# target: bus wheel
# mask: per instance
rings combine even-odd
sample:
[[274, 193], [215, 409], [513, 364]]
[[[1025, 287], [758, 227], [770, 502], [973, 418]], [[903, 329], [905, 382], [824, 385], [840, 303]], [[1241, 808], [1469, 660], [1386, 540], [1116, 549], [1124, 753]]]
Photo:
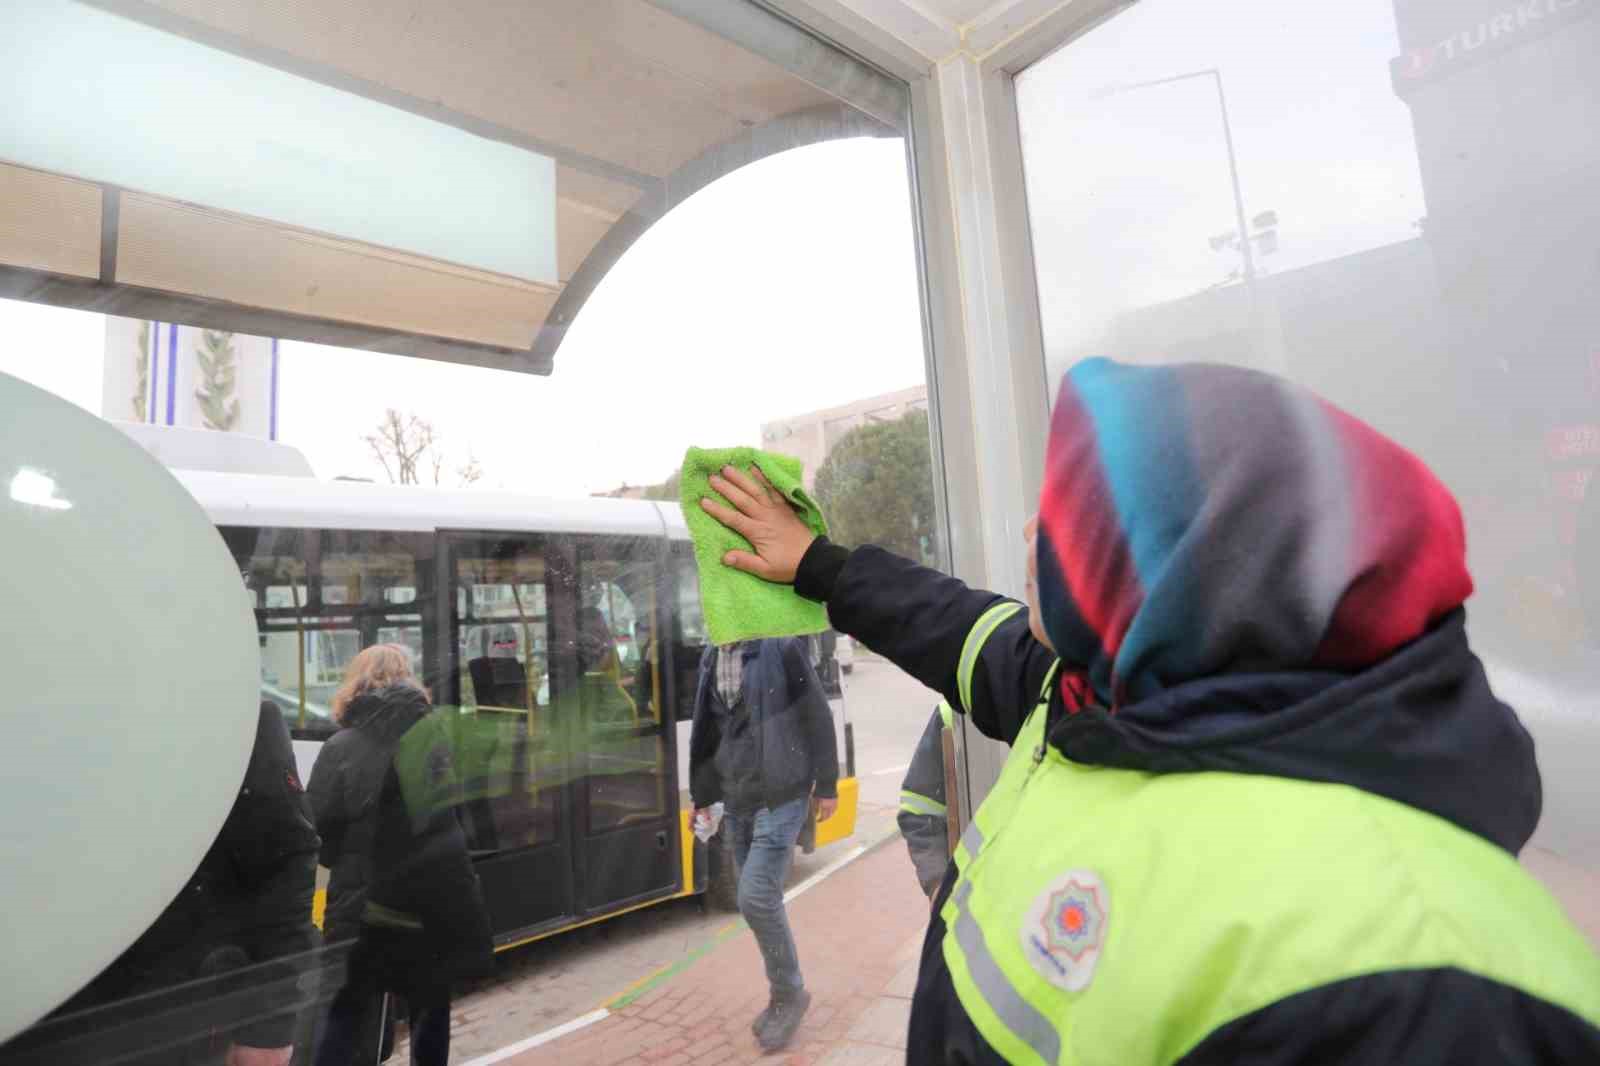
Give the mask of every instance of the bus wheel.
[[738, 910], [737, 894], [738, 884], [732, 845], [725, 832], [720, 831], [708, 844], [708, 880], [706, 899], [711, 908], [721, 911], [730, 912]]

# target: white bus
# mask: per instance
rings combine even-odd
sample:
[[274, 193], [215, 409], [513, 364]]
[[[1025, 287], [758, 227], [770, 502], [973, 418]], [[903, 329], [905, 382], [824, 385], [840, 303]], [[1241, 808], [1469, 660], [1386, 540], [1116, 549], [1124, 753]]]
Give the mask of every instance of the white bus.
[[[280, 471], [307, 468], [294, 450], [260, 441], [217, 462], [216, 433], [200, 434], [193, 451], [231, 470], [189, 469], [187, 441], [165, 428], [129, 425], [128, 432], [163, 459], [208, 513], [235, 557], [254, 602], [261, 652], [261, 699], [277, 706], [289, 723], [301, 774], [308, 780], [322, 742], [335, 728], [327, 705], [354, 653], [375, 643], [402, 644], [456, 731], [459, 761], [469, 798], [463, 813], [499, 947], [509, 947], [663, 900], [708, 891], [722, 906], [732, 903], [731, 860], [718, 840], [701, 846], [690, 831], [687, 770], [690, 718], [705, 635], [688, 532], [674, 504], [600, 498], [558, 500], [484, 491], [456, 491], [288, 476]], [[834, 709], [841, 764], [840, 807], [808, 837], [808, 847], [826, 844], [854, 833], [857, 790], [840, 670], [827, 637], [810, 640], [817, 669]]]

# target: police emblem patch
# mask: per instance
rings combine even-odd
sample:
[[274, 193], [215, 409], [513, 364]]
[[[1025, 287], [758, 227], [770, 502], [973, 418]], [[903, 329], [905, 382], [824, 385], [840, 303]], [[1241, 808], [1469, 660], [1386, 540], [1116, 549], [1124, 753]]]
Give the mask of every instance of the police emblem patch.
[[1105, 941], [1109, 918], [1109, 898], [1102, 880], [1091, 871], [1074, 870], [1060, 876], [1036, 897], [1024, 920], [1021, 935], [1023, 951], [1033, 968], [1054, 985], [1072, 992], [1082, 991], [1091, 981]]

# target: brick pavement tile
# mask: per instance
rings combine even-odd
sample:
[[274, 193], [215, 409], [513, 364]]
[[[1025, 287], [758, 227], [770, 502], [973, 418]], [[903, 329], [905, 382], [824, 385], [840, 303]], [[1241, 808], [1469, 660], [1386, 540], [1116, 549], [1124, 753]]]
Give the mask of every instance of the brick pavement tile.
[[[846, 1053], [838, 1062], [847, 1066], [868, 1066], [901, 1061], [909, 1000], [883, 997], [888, 985], [903, 993], [906, 969], [917, 957], [927, 912], [903, 852], [887, 846], [860, 859], [792, 904], [789, 915], [804, 958], [803, 967], [816, 1000], [801, 1030], [801, 1041], [788, 1057], [762, 1056], [748, 1025], [768, 1001], [764, 970], [752, 935], [746, 930], [726, 939], [688, 969], [641, 996], [606, 1021], [517, 1057], [506, 1066], [616, 1066], [651, 1053], [660, 1064], [681, 1053], [692, 1066], [730, 1066], [735, 1063], [781, 1066], [787, 1061], [818, 1063]], [[880, 1046], [849, 1048], [846, 1030], [870, 1034]], [[665, 1050], [674, 1037], [685, 1041], [676, 1048]]]
[[698, 1063], [713, 1052], [720, 1048], [725, 1048], [729, 1046], [719, 1033], [713, 1033], [692, 1041], [682, 1050], [694, 1061]]
[[674, 1004], [671, 1000], [659, 999], [652, 1003], [637, 1015], [642, 1019], [656, 1021], [667, 1017], [673, 1012]]
[[719, 1037], [723, 1030], [722, 1024], [718, 1019], [707, 1017], [684, 1024], [681, 1028], [681, 1034], [692, 1042], [703, 1040], [710, 1037]]
[[[586, 1060], [597, 1064], [614, 1062], [643, 1053], [656, 1043], [655, 1036], [650, 1030], [642, 1028], [630, 1032], [597, 1034], [588, 1051], [590, 1057]], [[564, 1041], [558, 1041], [545, 1047], [556, 1048]], [[562, 1060], [566, 1056], [556, 1056]]]
[[646, 1008], [658, 1003], [666, 998], [669, 985], [663, 985], [640, 994], [629, 1006], [635, 1008]]
[[905, 1059], [905, 1052], [880, 1046], [848, 1042], [833, 1049], [830, 1053], [819, 1060], [818, 1066], [903, 1066]]
[[890, 983], [884, 990], [885, 994], [910, 999], [914, 995], [918, 973], [920, 960], [912, 959], [904, 964]]
[[657, 1061], [667, 1058], [688, 1047], [690, 1042], [682, 1036], [667, 1036], [652, 1042], [649, 1048], [641, 1052], [641, 1056], [650, 1061]]
[[893, 997], [882, 997], [873, 1002], [861, 1015], [848, 1032], [851, 1039], [905, 1049], [910, 1015], [910, 1001]]

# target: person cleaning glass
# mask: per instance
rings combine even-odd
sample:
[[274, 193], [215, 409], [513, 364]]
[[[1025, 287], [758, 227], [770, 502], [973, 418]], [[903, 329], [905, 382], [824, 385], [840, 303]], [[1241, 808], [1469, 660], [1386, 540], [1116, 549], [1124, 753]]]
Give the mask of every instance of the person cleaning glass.
[[1532, 741], [1512, 709], [1497, 699], [1468, 643], [1463, 605], [1471, 591], [1461, 513], [1452, 495], [1416, 456], [1313, 393], [1269, 374], [1212, 364], [1138, 368], [1095, 358], [1065, 376], [1052, 417], [1038, 517], [1026, 526], [1027, 604], [983, 591], [869, 545], [848, 550], [819, 537], [761, 471], [725, 466], [699, 506], [749, 543], [724, 555], [725, 565], [826, 604], [830, 623], [937, 690], [983, 733], [1012, 745], [1004, 770], [964, 833], [926, 935], [908, 1035], [908, 1062], [1256, 1066], [1344, 1062], [1445, 1066], [1600, 1062], [1600, 958], [1552, 898], [1515, 860], [1537, 824], [1542, 792]]

